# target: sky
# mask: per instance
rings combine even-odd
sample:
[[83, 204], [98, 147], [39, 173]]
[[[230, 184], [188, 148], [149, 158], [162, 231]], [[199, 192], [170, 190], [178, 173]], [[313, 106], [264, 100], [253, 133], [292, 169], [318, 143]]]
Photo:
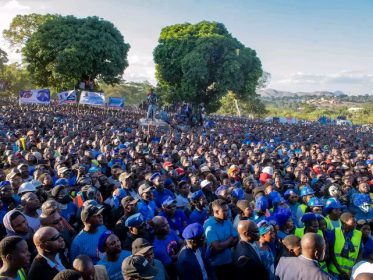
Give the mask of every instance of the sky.
[[[117, 27], [131, 47], [128, 54], [129, 66], [125, 71], [124, 78], [129, 81], [142, 81], [147, 80], [155, 84], [155, 68], [152, 55], [162, 28], [168, 25], [187, 22], [197, 23], [203, 20], [222, 22], [231, 34], [246, 46], [256, 50], [258, 56], [261, 60], [263, 69], [271, 74], [271, 80], [268, 87], [274, 89], [293, 92], [326, 90], [331, 91], [342, 91], [348, 94], [373, 94], [373, 0], [209, 0], [46, 0], [0, 0], [0, 30], [8, 28], [13, 17], [18, 14], [39, 13], [55, 13], [80, 17], [95, 16], [111, 21]], [[21, 61], [21, 57], [10, 50], [5, 40], [0, 37], [0, 48], [7, 51], [11, 62]]]

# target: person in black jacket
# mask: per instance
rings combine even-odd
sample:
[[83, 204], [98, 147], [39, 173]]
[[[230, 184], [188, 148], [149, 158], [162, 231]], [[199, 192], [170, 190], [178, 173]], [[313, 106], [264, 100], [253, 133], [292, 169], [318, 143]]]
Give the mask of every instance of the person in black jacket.
[[249, 220], [241, 220], [238, 225], [237, 230], [240, 236], [240, 240], [237, 245], [234, 254], [233, 259], [236, 271], [235, 279], [247, 279], [248, 275], [252, 279], [259, 279], [264, 280], [269, 279], [269, 274], [262, 262], [258, 253], [252, 243], [259, 240], [259, 230], [257, 226], [253, 221]]
[[187, 226], [183, 231], [182, 236], [185, 240], [186, 244], [181, 250], [178, 257], [177, 264], [177, 273], [180, 280], [207, 280], [216, 279], [213, 272], [209, 262], [205, 256], [205, 251], [203, 248], [205, 241], [203, 226], [198, 223], [194, 223]]
[[59, 254], [58, 252], [64, 249], [65, 245], [64, 241], [61, 235], [55, 228], [51, 227], [42, 227], [36, 231], [34, 235], [33, 240], [37, 248], [38, 253], [31, 265], [28, 275], [28, 280], [52, 279], [61, 271], [69, 268], [68, 262], [63, 254]]

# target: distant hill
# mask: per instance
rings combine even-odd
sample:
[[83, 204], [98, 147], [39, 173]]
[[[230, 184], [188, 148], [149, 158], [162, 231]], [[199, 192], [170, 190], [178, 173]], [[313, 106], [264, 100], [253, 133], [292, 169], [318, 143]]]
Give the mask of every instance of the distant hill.
[[257, 95], [258, 94], [262, 97], [287, 97], [304, 96], [328, 96], [332, 97], [333, 96], [337, 97], [338, 96], [342, 96], [346, 95], [344, 92], [340, 91], [331, 92], [329, 91], [324, 91], [304, 92], [293, 92], [274, 90], [276, 89], [265, 88], [267, 89], [262, 89], [257, 91]]

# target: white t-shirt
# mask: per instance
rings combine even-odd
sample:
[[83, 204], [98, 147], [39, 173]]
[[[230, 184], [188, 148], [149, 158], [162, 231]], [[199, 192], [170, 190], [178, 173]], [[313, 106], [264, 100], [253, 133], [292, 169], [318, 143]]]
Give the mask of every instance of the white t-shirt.
[[349, 279], [354, 280], [359, 274], [364, 273], [373, 273], [373, 263], [371, 263], [367, 261], [361, 261], [357, 263], [356, 263], [354, 267], [352, 269], [351, 278]]
[[[40, 227], [40, 219], [38, 216], [37, 218], [29, 216], [25, 214], [23, 214], [25, 217], [27, 221], [30, 228], [31, 228], [36, 232]], [[38, 208], [37, 212], [40, 217], [41, 212], [40, 208], [39, 210]]]

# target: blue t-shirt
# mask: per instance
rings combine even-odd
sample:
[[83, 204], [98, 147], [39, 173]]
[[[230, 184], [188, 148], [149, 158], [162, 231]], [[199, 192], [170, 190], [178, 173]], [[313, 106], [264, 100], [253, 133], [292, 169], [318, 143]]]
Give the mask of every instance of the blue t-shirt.
[[157, 207], [154, 201], [151, 201], [147, 204], [145, 201], [141, 200], [138, 205], [138, 209], [139, 213], [141, 213], [145, 220], [148, 221], [152, 219], [155, 215], [155, 210], [156, 212]]
[[174, 241], [178, 242], [179, 238], [172, 229], [166, 238], [167, 239], [162, 240], [155, 238], [153, 242], [154, 250], [154, 254], [155, 258], [159, 260], [166, 266], [172, 263], [172, 261], [171, 256], [167, 253], [167, 248], [170, 242]]
[[107, 228], [103, 225], [101, 225], [97, 230], [96, 232], [92, 234], [87, 232], [83, 230], [80, 231], [74, 239], [71, 246], [71, 250], [70, 254], [71, 262], [72, 263], [77, 256], [81, 254], [88, 255], [92, 260], [95, 265], [100, 259], [100, 257], [98, 247], [98, 242], [100, 237], [103, 232], [107, 230]]
[[109, 262], [105, 256], [96, 264], [105, 266], [108, 275], [110, 280], [123, 280], [123, 278], [121, 268], [122, 263], [124, 259], [131, 255], [131, 251], [122, 250], [117, 261], [115, 262]]
[[66, 208], [65, 209], [61, 209], [61, 213], [60, 211], [61, 216], [65, 218], [68, 221], [70, 221], [71, 217], [76, 216], [78, 209], [76, 205], [72, 202], [68, 203]]
[[182, 210], [177, 209], [175, 212], [173, 220], [169, 217], [162, 211], [159, 215], [165, 217], [167, 220], [169, 224], [171, 229], [174, 230], [177, 235], [183, 234], [182, 233], [184, 229], [185, 228], [184, 223], [188, 224], [188, 220], [185, 214]]
[[160, 192], [157, 190], [156, 189], [154, 190], [153, 191], [154, 200], [156, 204], [159, 208], [162, 206], [162, 202], [168, 197], [175, 198], [174, 193], [169, 190], [165, 188], [164, 188], [162, 192]]
[[208, 214], [206, 210], [204, 209], [201, 211], [196, 210], [198, 209], [194, 209], [190, 215], [189, 219], [190, 221], [190, 223], [196, 223], [196, 222], [202, 225], [203, 225], [207, 218], [208, 218]]
[[[211, 215], [206, 221], [204, 225], [204, 229], [207, 241], [207, 247], [209, 248], [214, 241], [222, 242], [226, 240], [231, 236], [235, 237], [239, 236], [236, 230], [233, 226], [231, 221], [225, 219], [223, 223], [218, 223], [215, 218]], [[216, 266], [232, 263], [232, 249], [228, 248], [221, 252], [216, 253], [211, 256], [211, 265]]]

